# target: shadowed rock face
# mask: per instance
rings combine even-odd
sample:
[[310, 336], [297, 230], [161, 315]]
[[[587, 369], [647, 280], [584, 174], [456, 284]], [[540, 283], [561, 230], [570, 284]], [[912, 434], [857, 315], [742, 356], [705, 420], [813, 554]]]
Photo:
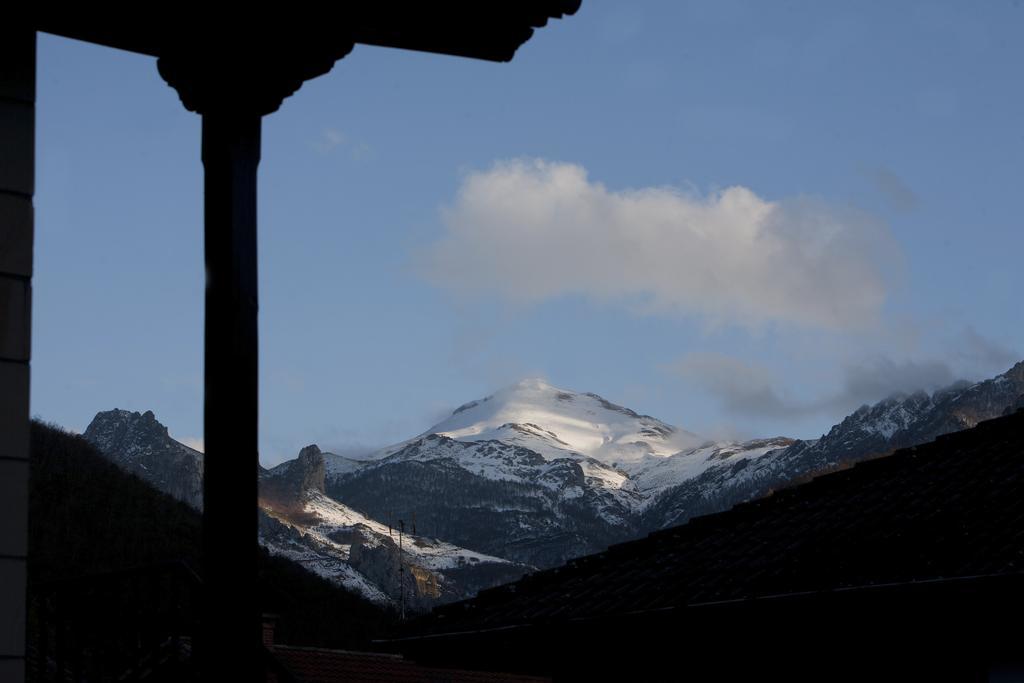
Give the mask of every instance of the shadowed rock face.
[[198, 509], [202, 509], [202, 496], [203, 454], [180, 443], [170, 436], [166, 427], [157, 421], [152, 411], [141, 413], [115, 409], [97, 414], [85, 431], [84, 437], [112, 462], [150, 483], [156, 488]]
[[301, 449], [297, 459], [298, 466], [297, 471], [293, 476], [293, 480], [301, 491], [312, 490], [323, 492], [325, 484], [325, 465], [323, 456], [318, 446], [314, 444]]
[[260, 480], [261, 496], [273, 499], [282, 503], [300, 505], [306, 501], [312, 492], [325, 492], [325, 464], [323, 454], [317, 445], [310, 445], [302, 448], [296, 459], [285, 463], [266, 473]]
[[[358, 538], [352, 543], [349, 564], [383, 590], [387, 595], [406, 601], [406, 607], [414, 611], [426, 611], [446, 597], [451, 600], [451, 596], [443, 596], [441, 580], [437, 574], [425, 568], [405, 562], [398, 544], [388, 538], [374, 539], [374, 543], [366, 543], [362, 538]], [[401, 567], [402, 571], [396, 571], [396, 567]]]
[[[329, 458], [340, 458], [311, 445], [301, 449], [297, 458], [268, 470], [259, 467], [260, 542], [273, 553], [284, 556], [327, 579], [378, 603], [397, 605], [404, 601], [407, 608], [414, 611], [427, 609], [437, 604], [470, 597], [481, 589], [514, 580], [530, 568], [523, 565], [485, 556], [420, 535], [404, 533], [351, 511], [325, 495], [325, 480]], [[150, 411], [143, 414], [114, 409], [97, 415], [87, 431], [87, 438], [110, 460], [159, 489], [200, 507], [202, 495], [202, 454], [175, 441]], [[239, 478], [244, 477], [249, 468], [239, 465]]]

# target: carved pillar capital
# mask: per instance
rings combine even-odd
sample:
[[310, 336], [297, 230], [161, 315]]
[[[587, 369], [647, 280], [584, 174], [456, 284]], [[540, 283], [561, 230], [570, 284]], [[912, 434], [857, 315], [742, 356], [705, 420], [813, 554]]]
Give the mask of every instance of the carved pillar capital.
[[333, 37], [330, 41], [311, 39], [304, 46], [277, 36], [260, 35], [238, 40], [230, 40], [218, 35], [211, 38], [198, 36], [193, 44], [176, 43], [177, 47], [164, 53], [158, 58], [157, 65], [161, 77], [176, 90], [186, 109], [201, 114], [221, 112], [233, 112], [266, 115], [277, 110], [284, 99], [296, 92], [305, 81], [327, 73], [337, 60], [347, 55], [354, 45], [353, 41]]

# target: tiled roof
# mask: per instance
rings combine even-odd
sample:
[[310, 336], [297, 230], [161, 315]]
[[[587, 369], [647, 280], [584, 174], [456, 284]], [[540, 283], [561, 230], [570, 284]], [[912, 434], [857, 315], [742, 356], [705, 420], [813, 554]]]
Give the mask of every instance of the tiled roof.
[[484, 592], [471, 600], [442, 607], [413, 627], [410, 636], [486, 630], [532, 624], [546, 624], [765, 597], [972, 577], [1022, 573], [1024, 562], [1024, 410], [970, 429], [787, 489], [770, 496], [651, 535]]
[[424, 667], [408, 661], [397, 655], [393, 655], [277, 645], [273, 650], [274, 656], [287, 667], [296, 678], [304, 683], [378, 683], [386, 681], [392, 683], [537, 683], [550, 679], [527, 676], [477, 671]]

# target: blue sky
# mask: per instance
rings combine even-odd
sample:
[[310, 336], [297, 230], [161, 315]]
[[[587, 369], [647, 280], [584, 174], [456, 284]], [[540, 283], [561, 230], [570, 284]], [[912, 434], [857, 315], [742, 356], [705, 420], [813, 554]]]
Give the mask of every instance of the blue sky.
[[[707, 436], [816, 436], [855, 406], [891, 393], [997, 374], [1020, 357], [1024, 336], [1020, 316], [1021, 190], [1024, 174], [1024, 93], [1019, 86], [1024, 8], [1019, 2], [902, 3], [585, 2], [579, 13], [537, 32], [509, 65], [359, 46], [327, 75], [308, 83], [264, 122], [260, 190], [261, 460], [274, 464], [311, 442], [343, 452], [391, 443], [420, 432], [454, 407], [525, 376], [542, 375], [559, 387], [589, 391]], [[95, 412], [116, 407], [154, 411], [176, 437], [193, 442], [201, 437], [202, 289], [200, 118], [184, 110], [149, 58], [42, 35], [38, 47], [36, 252], [32, 410], [38, 416], [82, 431]]]

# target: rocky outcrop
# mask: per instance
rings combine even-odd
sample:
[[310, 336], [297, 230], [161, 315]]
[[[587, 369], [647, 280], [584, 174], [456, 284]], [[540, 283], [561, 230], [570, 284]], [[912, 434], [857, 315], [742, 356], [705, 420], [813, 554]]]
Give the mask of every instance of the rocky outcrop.
[[115, 409], [98, 413], [85, 431], [84, 437], [106, 457], [122, 468], [140, 477], [158, 489], [198, 509], [202, 509], [202, 496], [203, 454], [180, 443], [170, 436], [166, 427], [157, 421], [152, 410], [144, 413]]
[[321, 451], [317, 445], [310, 445], [301, 449], [298, 456], [295, 460], [288, 461], [261, 474], [260, 481], [261, 498], [271, 498], [280, 503], [290, 503], [298, 505], [306, 501], [311, 493], [316, 492], [324, 493], [325, 487], [325, 461]]
[[364, 543], [359, 539], [351, 545], [349, 564], [395, 600], [400, 603], [404, 597], [406, 608], [415, 611], [424, 611], [436, 604], [442, 596], [442, 580], [437, 573], [409, 562], [395, 542], [387, 538], [377, 539], [371, 544]]
[[1002, 415], [1008, 407], [1014, 405], [1024, 391], [1024, 361], [995, 378], [975, 383], [960, 382], [930, 394], [919, 392], [909, 395], [895, 395], [871, 406], [864, 405], [816, 441], [801, 441], [790, 448], [786, 455], [789, 460], [799, 458], [816, 467], [829, 467], [853, 462], [872, 456], [886, 454], [898, 449], [928, 442], [942, 435], [974, 427], [980, 422]]
[[817, 440], [799, 441], [766, 457], [751, 462], [741, 471], [713, 468], [664, 492], [644, 514], [644, 527], [649, 530], [680, 524], [695, 516], [721, 511], [741, 502], [766, 495], [824, 473], [850, 466], [865, 459], [887, 455], [898, 449], [927, 443], [942, 435], [974, 427], [980, 422], [1000, 416], [1020, 406], [1024, 387], [1024, 361], [997, 377], [974, 383], [960, 382], [930, 394], [922, 392], [892, 396], [873, 405], [863, 405]]

